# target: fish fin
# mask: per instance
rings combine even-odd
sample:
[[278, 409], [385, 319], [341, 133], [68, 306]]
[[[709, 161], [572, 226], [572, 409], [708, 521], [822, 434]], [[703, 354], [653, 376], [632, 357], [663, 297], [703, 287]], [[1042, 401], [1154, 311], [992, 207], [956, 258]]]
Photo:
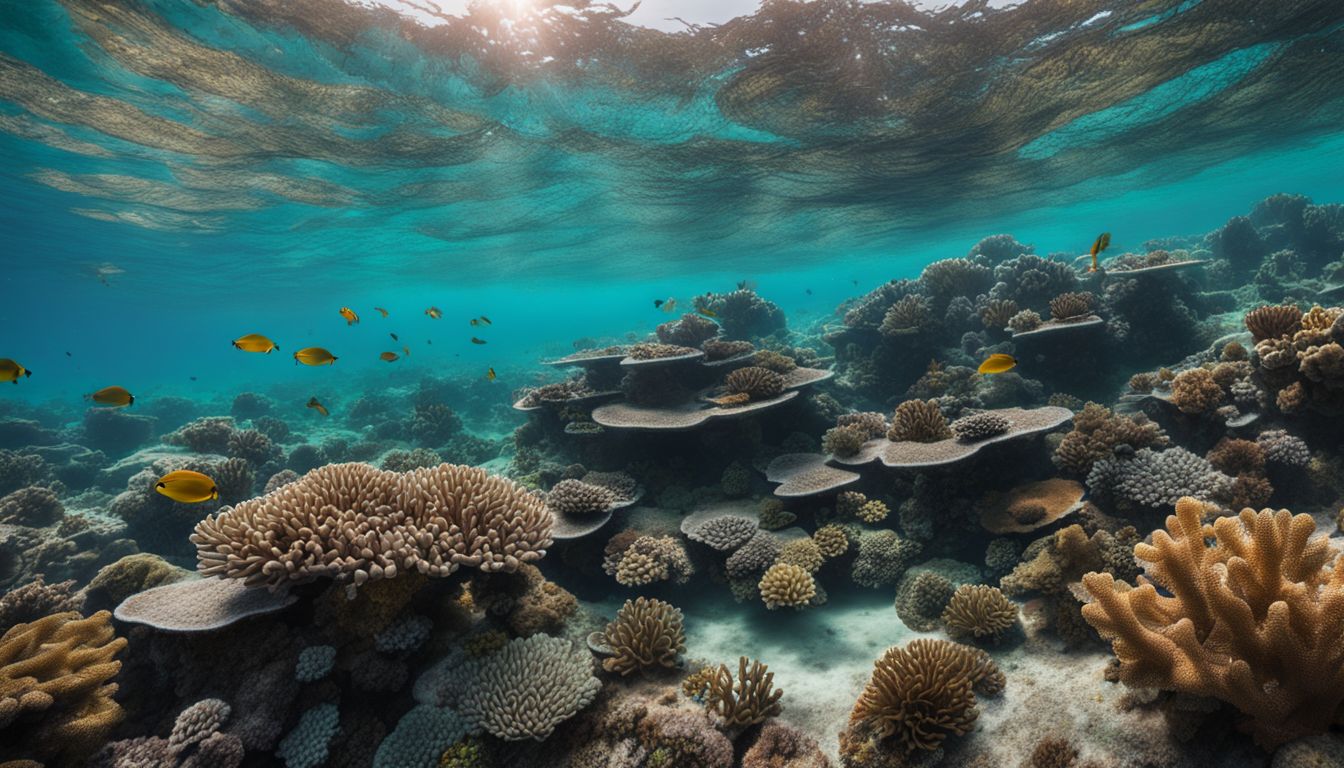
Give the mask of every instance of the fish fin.
[[127, 406], [129, 407], [134, 404], [136, 398], [132, 395], [128, 395], [128, 401]]

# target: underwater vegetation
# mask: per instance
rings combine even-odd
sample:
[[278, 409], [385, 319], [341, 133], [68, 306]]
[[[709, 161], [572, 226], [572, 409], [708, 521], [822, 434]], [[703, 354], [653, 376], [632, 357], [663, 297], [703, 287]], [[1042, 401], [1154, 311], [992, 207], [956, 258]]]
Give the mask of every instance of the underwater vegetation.
[[[92, 396], [84, 408], [6, 400], [0, 429], [0, 764], [11, 766], [406, 766], [476, 768], [767, 768], [1316, 766], [1339, 764], [1344, 706], [1344, 581], [1338, 533], [1344, 522], [1344, 310], [1333, 301], [1344, 281], [1344, 207], [1278, 194], [1209, 234], [1152, 241], [1138, 252], [1043, 256], [1006, 234], [842, 302], [831, 317], [798, 322], [748, 285], [679, 302], [645, 338], [576, 341], [574, 353], [537, 362], [535, 383], [513, 389], [473, 371], [368, 387], [322, 404], [289, 383], [219, 398]], [[265, 356], [274, 341], [234, 344]]]

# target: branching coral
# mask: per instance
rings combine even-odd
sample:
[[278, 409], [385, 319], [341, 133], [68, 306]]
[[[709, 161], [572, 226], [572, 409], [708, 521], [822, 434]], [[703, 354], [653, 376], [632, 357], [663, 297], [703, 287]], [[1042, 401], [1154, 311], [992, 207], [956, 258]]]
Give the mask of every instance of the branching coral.
[[905, 574], [899, 583], [894, 604], [899, 620], [909, 628], [916, 631], [932, 631], [938, 626], [943, 612], [955, 591], [953, 584], [947, 577], [931, 570], [919, 570]]
[[886, 310], [879, 329], [884, 336], [897, 337], [916, 334], [928, 327], [932, 321], [931, 300], [918, 294], [912, 294], [899, 299]]
[[775, 562], [799, 566], [810, 573], [816, 573], [826, 559], [818, 545], [810, 537], [791, 540], [783, 545]]
[[877, 412], [856, 412], [842, 414], [836, 418], [836, 426], [840, 428], [853, 427], [860, 429], [864, 434], [866, 439], [878, 438], [885, 435], [889, 427], [884, 415]]
[[745, 341], [730, 341], [712, 338], [703, 342], [700, 346], [706, 354], [707, 359], [713, 361], [724, 360], [753, 352], [755, 348], [751, 342]]
[[233, 431], [229, 436], [227, 446], [227, 454], [231, 457], [243, 459], [254, 465], [263, 464], [274, 456], [277, 452], [269, 438], [259, 430], [251, 429]]
[[1215, 379], [1212, 372], [1203, 368], [1193, 368], [1177, 374], [1171, 383], [1171, 401], [1184, 413], [1196, 414], [1211, 411], [1224, 401], [1224, 392]]
[[890, 429], [887, 434], [888, 439], [895, 441], [934, 442], [952, 437], [952, 433], [941, 410], [935, 401], [907, 400], [898, 405], [895, 410]]
[[650, 342], [633, 345], [628, 351], [628, 355], [631, 359], [644, 361], [685, 356], [697, 355], [699, 351], [694, 348], [680, 345], [657, 343]]
[[779, 554], [781, 546], [777, 538], [766, 531], [759, 531], [727, 559], [724, 570], [730, 578], [744, 578], [756, 576], [770, 566]]
[[688, 556], [680, 541], [671, 537], [639, 536], [620, 555], [615, 564], [613, 573], [618, 583], [627, 586], [639, 586], [669, 580], [678, 583], [686, 583], [693, 570]]
[[822, 440], [822, 452], [839, 457], [851, 457], [857, 455], [865, 443], [870, 439], [866, 430], [862, 426], [852, 425], [831, 428], [824, 433]]
[[1254, 341], [1258, 343], [1265, 340], [1290, 336], [1300, 328], [1303, 314], [1295, 305], [1281, 305], [1279, 306], [1264, 306], [1253, 309], [1244, 316], [1245, 325], [1252, 335]]
[[552, 509], [562, 514], [573, 515], [592, 515], [604, 512], [617, 500], [616, 494], [608, 488], [574, 479], [565, 479], [556, 484], [546, 496], [546, 503]]
[[661, 324], [654, 330], [660, 341], [666, 344], [687, 347], [697, 347], [718, 334], [720, 328], [714, 322], [698, 314], [687, 313], [677, 320]]
[[1016, 302], [1010, 299], [1002, 299], [1000, 300], [988, 300], [979, 312], [980, 320], [986, 329], [995, 330], [1001, 330], [1009, 326], [1011, 319], [1018, 314], [1019, 308]]
[[115, 636], [110, 613], [103, 611], [84, 619], [75, 612], [51, 614], [28, 624], [15, 625], [0, 638], [0, 759], [13, 760], [24, 758], [46, 762], [58, 761], [65, 764], [79, 764], [101, 745], [110, 731], [123, 717], [122, 709], [113, 698], [118, 686], [110, 682], [122, 666], [114, 657], [126, 646], [126, 640]]
[[999, 589], [985, 585], [962, 585], [955, 590], [942, 613], [942, 620], [952, 637], [972, 636], [976, 638], [988, 637], [996, 640], [1016, 623], [1018, 612], [1017, 606], [1005, 597]]
[[731, 394], [747, 394], [750, 400], [762, 400], [775, 397], [782, 393], [784, 388], [783, 378], [777, 373], [768, 369], [757, 366], [747, 366], [730, 372], [725, 379], [725, 388]]
[[56, 493], [48, 488], [40, 486], [29, 486], [15, 491], [0, 498], [0, 524], [10, 524], [34, 527], [43, 527], [57, 523], [64, 514], [64, 509]]
[[1118, 446], [1127, 446], [1135, 450], [1152, 447], [1164, 447], [1170, 442], [1160, 426], [1141, 415], [1129, 416], [1117, 416], [1103, 406], [1089, 401], [1074, 418], [1072, 431], [1065, 435], [1052, 457], [1055, 464], [1066, 471], [1085, 476], [1096, 461], [1111, 456]]
[[989, 289], [993, 282], [993, 273], [989, 268], [967, 259], [954, 258], [935, 261], [925, 267], [920, 276], [920, 281], [932, 295], [946, 299], [955, 296], [974, 296]]
[[402, 474], [381, 471], [364, 464], [337, 464], [321, 467], [268, 495], [242, 503], [201, 520], [191, 538], [197, 549], [199, 570], [205, 574], [245, 579], [248, 584], [279, 587], [287, 583], [324, 577], [350, 580], [353, 586], [396, 576], [400, 568], [435, 576], [446, 576], [464, 565], [487, 571], [516, 570], [521, 564], [542, 558], [550, 541], [551, 516], [542, 501], [511, 481], [488, 474], [485, 470], [446, 464]]
[[841, 736], [841, 754], [845, 756], [864, 749], [869, 738], [877, 742], [890, 741], [895, 751], [908, 755], [917, 751], [938, 749], [947, 737], [967, 733], [977, 718], [975, 690], [996, 694], [1004, 685], [1003, 675], [984, 651], [947, 641], [918, 638], [904, 647], [892, 646], [876, 661], [872, 677], [856, 702], [850, 716], [850, 728]]
[[1182, 448], [1174, 447], [1159, 452], [1148, 449], [1139, 450], [1131, 457], [1114, 457], [1098, 461], [1088, 475], [1087, 486], [1092, 493], [1147, 508], [1170, 506], [1181, 496], [1190, 495], [1208, 501], [1225, 498], [1230, 489], [1232, 478], [1217, 472], [1208, 461]]
[[529, 739], [544, 740], [555, 727], [589, 705], [601, 687], [587, 653], [577, 654], [567, 640], [540, 635], [512, 640], [496, 653], [480, 659], [469, 659], [450, 672], [447, 687], [462, 693], [455, 706], [468, 721], [498, 738], [510, 741]]
[[844, 555], [849, 549], [850, 544], [848, 535], [842, 525], [830, 524], [819, 528], [813, 533], [812, 538], [822, 556], [829, 559]]
[[800, 566], [787, 563], [776, 563], [766, 570], [758, 585], [762, 600], [768, 609], [772, 610], [783, 607], [801, 608], [809, 604], [817, 594], [815, 581], [809, 571]]
[[715, 674], [708, 679], [704, 695], [706, 708], [721, 717], [729, 727], [739, 728], [759, 724], [783, 711], [779, 701], [784, 691], [775, 689], [773, 683], [774, 676], [765, 664], [743, 657], [739, 658], [738, 672], [735, 678], [726, 665], [720, 665]]
[[1008, 327], [1015, 333], [1025, 333], [1039, 328], [1043, 321], [1038, 313], [1030, 309], [1026, 309], [1019, 312], [1010, 317], [1008, 321]]
[[1054, 320], [1067, 320], [1081, 317], [1090, 313], [1096, 299], [1095, 295], [1089, 292], [1068, 292], [1056, 296], [1050, 300], [1049, 305], [1051, 315]]
[[227, 450], [230, 438], [236, 430], [231, 417], [207, 417], [194, 420], [162, 438], [165, 444], [183, 446], [195, 452], [224, 454]]
[[758, 530], [757, 522], [750, 518], [737, 515], [720, 515], [704, 521], [686, 531], [688, 538], [722, 552], [735, 550], [753, 537]]
[[1312, 537], [1316, 525], [1309, 515], [1250, 510], [1203, 525], [1204, 504], [1189, 497], [1180, 499], [1164, 530], [1153, 533], [1152, 544], [1136, 544], [1135, 556], [1148, 564], [1149, 583], [1127, 590], [1106, 573], [1088, 573], [1083, 582], [1096, 601], [1082, 608], [1085, 619], [1113, 642], [1122, 680], [1129, 684], [1216, 698], [1232, 704], [1247, 716], [1256, 741], [1268, 747], [1329, 728], [1344, 715], [1344, 640], [1337, 628], [1344, 613], [1344, 569], [1331, 566], [1338, 556], [1324, 537]]
[[613, 621], [607, 625], [601, 636], [614, 655], [601, 662], [605, 670], [625, 675], [635, 671], [657, 668], [675, 668], [680, 654], [685, 651], [685, 639], [682, 612], [668, 603], [659, 600], [641, 597], [625, 602]]

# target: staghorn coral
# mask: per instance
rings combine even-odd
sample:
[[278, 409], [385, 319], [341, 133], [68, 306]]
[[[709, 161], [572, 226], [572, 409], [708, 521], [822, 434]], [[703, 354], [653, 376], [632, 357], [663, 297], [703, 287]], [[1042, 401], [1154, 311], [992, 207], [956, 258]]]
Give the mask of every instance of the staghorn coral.
[[634, 671], [658, 668], [676, 668], [680, 653], [686, 651], [682, 612], [670, 604], [659, 600], [640, 597], [625, 602], [615, 618], [602, 632], [602, 641], [612, 650], [612, 656], [601, 663], [606, 671], [627, 675]]
[[1212, 372], [1203, 368], [1193, 368], [1177, 374], [1171, 382], [1171, 402], [1183, 412], [1191, 414], [1205, 413], [1214, 409], [1224, 401], [1224, 392], [1215, 379]]
[[571, 515], [593, 515], [604, 512], [617, 501], [617, 494], [604, 486], [588, 483], [575, 479], [565, 479], [556, 484], [546, 496], [546, 505], [560, 514]]
[[893, 442], [910, 441], [927, 443], [939, 441], [952, 437], [952, 433], [941, 410], [934, 400], [906, 400], [896, 407], [887, 437]]
[[804, 568], [793, 564], [778, 562], [767, 569], [757, 585], [762, 599], [768, 609], [772, 610], [783, 607], [801, 608], [809, 604], [817, 594], [816, 584], [810, 572]]
[[1068, 292], [1056, 296], [1050, 300], [1049, 307], [1052, 319], [1059, 320], [1068, 320], [1081, 317], [1090, 313], [1097, 297], [1089, 292]]
[[956, 589], [947, 603], [941, 617], [943, 623], [954, 638], [967, 637], [981, 638], [986, 637], [997, 640], [1016, 623], [1018, 614], [1017, 606], [1005, 597], [1000, 590], [992, 586], [964, 584]]
[[751, 401], [768, 399], [780, 395], [784, 388], [784, 380], [778, 373], [759, 366], [748, 366], [731, 371], [725, 379], [725, 387], [729, 394], [746, 394]]
[[0, 636], [0, 760], [28, 759], [77, 765], [100, 747], [110, 731], [123, 719], [123, 711], [113, 697], [119, 686], [110, 682], [122, 667], [115, 658], [126, 645], [126, 639], [116, 637], [109, 612], [101, 611], [85, 619], [73, 612], [51, 614], [26, 624], [17, 624]]
[[975, 690], [994, 694], [1003, 688], [1003, 676], [988, 655], [978, 649], [943, 640], [917, 639], [904, 646], [892, 646], [875, 662], [873, 675], [856, 702], [850, 716], [849, 728], [841, 737], [841, 757], [862, 749], [864, 741], [890, 742], [890, 750], [908, 755], [920, 750], [937, 750], [947, 737], [967, 733], [977, 718]]
[[1303, 314], [1296, 306], [1290, 305], [1258, 307], [1247, 312], [1243, 320], [1256, 344], [1266, 340], [1289, 337], [1300, 328]]
[[468, 659], [448, 673], [446, 688], [461, 692], [455, 707], [472, 725], [506, 741], [532, 740], [545, 740], [557, 726], [572, 717], [590, 704], [602, 685], [593, 674], [591, 661], [587, 653], [578, 654], [567, 640], [540, 635], [512, 640], [496, 653], [482, 658]]
[[951, 430], [961, 442], [978, 442], [1004, 433], [1012, 426], [1008, 419], [991, 411], [986, 411], [959, 418], [951, 424]]
[[715, 673], [708, 680], [704, 695], [706, 709], [720, 717], [728, 727], [738, 728], [759, 724], [781, 713], [783, 707], [778, 703], [784, 692], [773, 687], [774, 676], [765, 664], [742, 655], [739, 659], [738, 673], [735, 677], [726, 665], [720, 665]]
[[1145, 448], [1164, 447], [1170, 442], [1160, 426], [1141, 415], [1129, 416], [1117, 416], [1103, 406], [1089, 401], [1074, 418], [1073, 429], [1064, 436], [1052, 457], [1053, 462], [1063, 470], [1085, 476], [1096, 461], [1112, 456], [1117, 447], [1124, 446], [1137, 450]]
[[550, 541], [550, 515], [543, 502], [518, 485], [480, 469], [446, 464], [402, 474], [385, 472], [363, 464], [335, 464], [321, 467], [267, 496], [245, 502], [200, 521], [191, 537], [202, 574], [244, 579], [247, 584], [277, 588], [289, 582], [328, 578], [348, 579], [352, 589], [370, 581], [394, 577], [401, 568], [441, 578], [465, 565], [486, 571], [515, 570], [522, 564], [542, 558]]
[[1327, 729], [1344, 715], [1344, 667], [1338, 662], [1344, 653], [1344, 639], [1335, 629], [1344, 610], [1344, 569], [1330, 567], [1337, 555], [1324, 537], [1311, 537], [1316, 525], [1309, 515], [1293, 515], [1286, 510], [1242, 511], [1238, 516], [1217, 518], [1210, 526], [1202, 523], [1205, 506], [1195, 498], [1179, 498], [1164, 530], [1154, 532], [1151, 544], [1136, 544], [1134, 555], [1146, 563], [1149, 582], [1128, 590], [1106, 573], [1087, 573], [1082, 581], [1095, 600], [1082, 608], [1085, 619], [1114, 644], [1121, 680], [1128, 684], [1216, 698], [1229, 703], [1245, 714], [1256, 741], [1267, 748]]
[[879, 330], [886, 337], [898, 337], [916, 334], [927, 328], [932, 321], [932, 304], [930, 299], [917, 294], [912, 294], [897, 301], [885, 311]]

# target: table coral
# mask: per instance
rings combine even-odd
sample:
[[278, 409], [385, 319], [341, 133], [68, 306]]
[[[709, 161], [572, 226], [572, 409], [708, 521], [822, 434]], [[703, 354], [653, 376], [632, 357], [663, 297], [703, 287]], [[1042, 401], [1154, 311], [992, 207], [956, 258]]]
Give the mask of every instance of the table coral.
[[1256, 742], [1269, 747], [1325, 730], [1344, 716], [1344, 640], [1338, 630], [1344, 615], [1344, 569], [1332, 566], [1338, 555], [1325, 537], [1312, 537], [1316, 525], [1309, 515], [1250, 510], [1203, 525], [1204, 504], [1188, 496], [1177, 501], [1175, 512], [1149, 544], [1137, 544], [1134, 555], [1146, 563], [1149, 582], [1127, 590], [1106, 573], [1088, 573], [1083, 582], [1096, 601], [1083, 608], [1083, 615], [1104, 637], [1112, 639], [1122, 680], [1128, 684], [1216, 698], [1229, 703], [1245, 714]]

